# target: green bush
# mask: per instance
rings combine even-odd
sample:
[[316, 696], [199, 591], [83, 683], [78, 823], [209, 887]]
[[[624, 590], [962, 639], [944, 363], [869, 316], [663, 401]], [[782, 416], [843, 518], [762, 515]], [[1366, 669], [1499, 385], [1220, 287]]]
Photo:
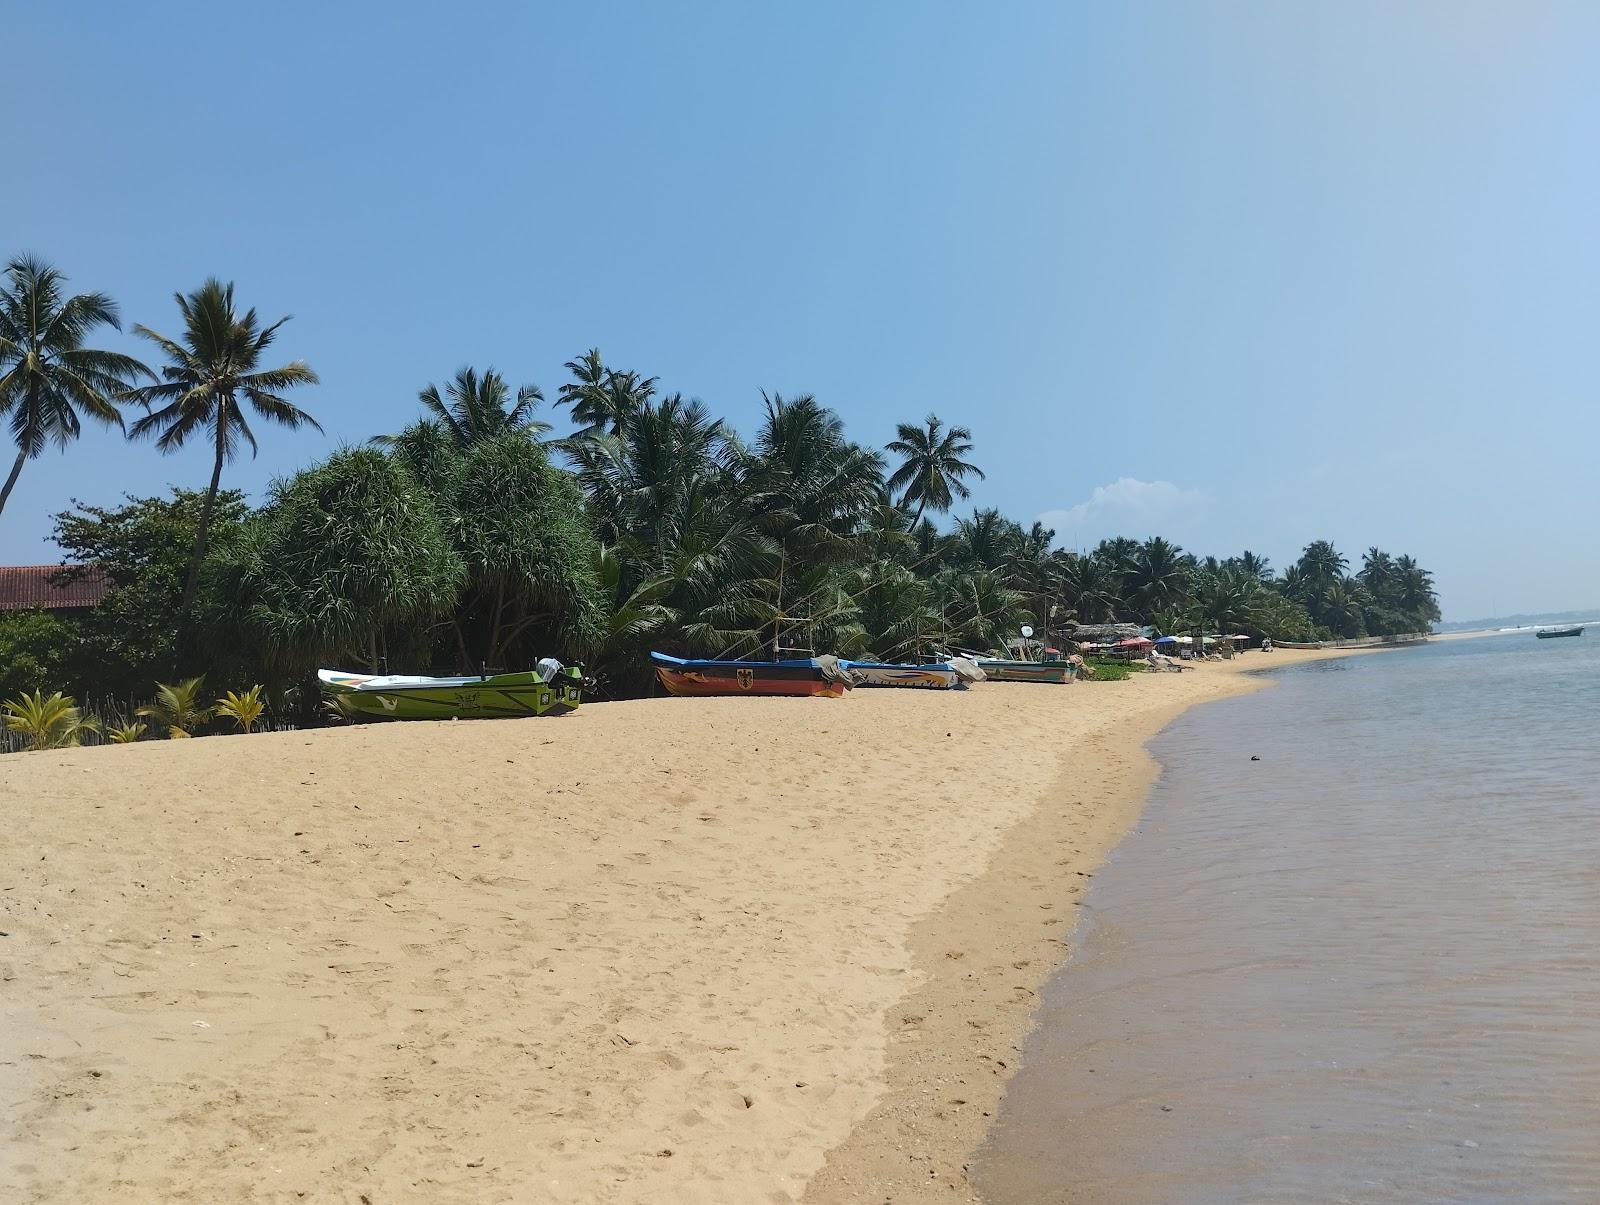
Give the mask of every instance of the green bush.
[[41, 611], [21, 611], [0, 615], [0, 698], [12, 698], [58, 684], [68, 676], [66, 670], [74, 645], [75, 631], [69, 624], [49, 613]]
[[1116, 658], [1092, 657], [1085, 659], [1085, 664], [1094, 672], [1084, 678], [1088, 681], [1099, 682], [1128, 680], [1135, 672], [1141, 672], [1146, 668], [1142, 663], [1130, 662]]

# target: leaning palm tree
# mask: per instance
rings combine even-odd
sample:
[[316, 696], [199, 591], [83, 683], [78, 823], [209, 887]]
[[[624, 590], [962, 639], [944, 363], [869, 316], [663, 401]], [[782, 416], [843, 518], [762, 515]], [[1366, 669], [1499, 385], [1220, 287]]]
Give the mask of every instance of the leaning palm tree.
[[939, 417], [929, 414], [923, 428], [912, 424], [897, 424], [897, 439], [886, 444], [886, 450], [903, 458], [901, 465], [888, 480], [890, 489], [902, 491], [900, 505], [905, 508], [915, 502], [914, 527], [928, 507], [940, 513], [947, 513], [958, 499], [968, 499], [971, 491], [963, 479], [970, 475], [982, 480], [986, 475], [973, 464], [963, 459], [972, 449], [970, 429], [958, 426], [945, 430]]
[[148, 368], [133, 357], [83, 346], [86, 338], [98, 326], [120, 327], [116, 306], [110, 298], [97, 292], [65, 296], [65, 278], [55, 269], [33, 257], [25, 256], [12, 260], [5, 270], [6, 285], [0, 287], [0, 417], [8, 418], [18, 455], [0, 491], [1, 513], [27, 460], [38, 457], [50, 443], [63, 448], [82, 433], [80, 413], [108, 426], [122, 427], [122, 418], [112, 402], [140, 377], [155, 378]]
[[175, 451], [197, 432], [207, 432], [214, 450], [214, 464], [189, 563], [178, 622], [181, 631], [192, 603], [225, 462], [235, 457], [242, 440], [255, 453], [257, 446], [243, 402], [257, 415], [294, 430], [305, 425], [321, 431], [316, 419], [280, 395], [295, 386], [318, 383], [317, 374], [303, 361], [294, 361], [276, 368], [261, 369], [262, 356], [289, 317], [262, 327], [253, 308], [241, 315], [235, 312], [233, 286], [212, 278], [190, 294], [175, 294], [185, 328], [181, 343], [139, 324], [134, 332], [156, 343], [168, 358], [159, 383], [123, 391], [122, 399], [144, 405], [149, 412], [131, 427], [133, 437], [155, 437], [157, 448], [164, 453]]
[[480, 378], [474, 369], [465, 367], [458, 371], [441, 396], [438, 387], [430, 384], [418, 396], [431, 420], [440, 424], [460, 447], [468, 447], [506, 433], [521, 433], [537, 438], [550, 431], [550, 425], [530, 416], [544, 398], [537, 386], [525, 385], [518, 388], [514, 400], [505, 379], [491, 367]]

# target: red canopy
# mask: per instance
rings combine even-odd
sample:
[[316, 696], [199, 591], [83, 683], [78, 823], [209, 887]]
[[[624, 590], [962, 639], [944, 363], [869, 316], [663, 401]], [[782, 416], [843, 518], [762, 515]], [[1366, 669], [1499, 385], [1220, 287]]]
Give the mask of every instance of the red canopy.
[[1153, 642], [1146, 638], [1142, 637], [1125, 639], [1117, 642], [1114, 646], [1118, 648], [1139, 647], [1153, 644]]

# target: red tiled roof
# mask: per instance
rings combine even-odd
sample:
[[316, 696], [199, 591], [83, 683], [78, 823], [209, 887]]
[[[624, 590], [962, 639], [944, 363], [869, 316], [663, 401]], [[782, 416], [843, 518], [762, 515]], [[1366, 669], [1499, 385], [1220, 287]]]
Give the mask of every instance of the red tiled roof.
[[0, 612], [30, 609], [61, 610], [93, 607], [103, 599], [111, 585], [104, 573], [91, 566], [38, 565], [34, 566], [0, 566]]

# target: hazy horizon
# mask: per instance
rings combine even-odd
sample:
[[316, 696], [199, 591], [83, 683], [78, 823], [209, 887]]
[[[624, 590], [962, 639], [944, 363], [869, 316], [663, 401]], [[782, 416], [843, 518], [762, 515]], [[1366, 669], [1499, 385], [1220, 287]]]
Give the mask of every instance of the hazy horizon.
[[[261, 457], [231, 465], [223, 481], [259, 496], [267, 481], [415, 417], [417, 389], [471, 363], [556, 393], [564, 362], [592, 345], [751, 430], [762, 390], [814, 394], [870, 444], [930, 412], [970, 428], [987, 478], [971, 502], [1055, 525], [1063, 547], [1159, 533], [1202, 555], [1257, 550], [1283, 568], [1309, 539], [1331, 538], [1354, 564], [1372, 543], [1433, 569], [1446, 619], [1552, 612], [1600, 597], [1600, 566], [1570, 549], [1600, 518], [1584, 435], [1544, 426], [1590, 408], [1600, 243], [1594, 232], [1600, 10], [1576, 4], [1151, 5], [1128, 11], [1027, 2], [998, 13], [945, 4], [757, 10], [731, 4], [540, 12], [507, 3], [452, 15], [404, 2], [238, 10], [178, 2], [153, 11], [26, 6], [8, 15], [16, 54], [4, 85], [14, 111], [32, 97], [25, 175], [0, 194], [0, 257], [31, 251], [120, 302], [126, 326], [176, 327], [172, 293], [219, 274], [268, 319], [294, 313], [276, 347], [324, 378], [298, 399], [324, 422], [327, 437], [261, 431]], [[204, 447], [169, 458], [100, 432], [29, 464], [0, 523], [0, 564], [56, 560], [49, 518], [75, 496], [94, 503], [207, 480]], [[227, 62], [221, 96], [197, 94], [182, 62]], [[103, 343], [153, 359], [149, 345], [114, 333]]]

